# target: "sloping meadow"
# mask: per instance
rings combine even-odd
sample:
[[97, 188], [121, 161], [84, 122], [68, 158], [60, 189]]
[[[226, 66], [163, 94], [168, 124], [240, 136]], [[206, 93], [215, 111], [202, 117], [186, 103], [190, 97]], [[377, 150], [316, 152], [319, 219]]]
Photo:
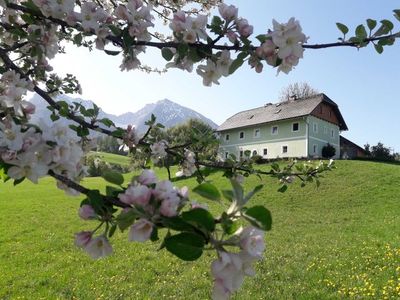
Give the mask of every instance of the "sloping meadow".
[[[326, 174], [320, 187], [310, 184], [303, 188], [295, 181], [284, 194], [279, 193], [277, 181], [263, 177], [264, 189], [253, 198], [253, 204], [264, 204], [273, 213], [273, 229], [266, 236], [267, 247], [264, 260], [257, 264], [257, 276], [246, 279], [244, 286], [234, 299], [392, 299], [400, 297], [400, 166], [388, 164], [358, 161], [338, 161], [336, 170]], [[127, 232], [116, 234], [111, 241], [116, 252], [110, 257], [95, 261], [73, 245], [74, 233], [86, 229], [94, 229], [96, 223], [81, 221], [76, 214], [82, 197], [73, 198], [65, 196], [62, 191], [57, 190], [52, 179], [46, 178], [36, 185], [26, 182], [15, 188], [9, 183], [0, 185], [0, 299], [9, 299], [209, 299], [211, 287], [210, 262], [215, 259], [213, 251], [206, 251], [200, 259], [193, 263], [182, 262], [164, 250], [157, 251], [161, 242], [140, 244], [127, 242]], [[218, 187], [228, 187], [229, 183], [219, 172], [209, 176]], [[106, 185], [101, 178], [87, 178], [84, 183], [92, 188], [102, 188]], [[211, 203], [192, 193], [192, 199], [207, 203], [211, 210], [218, 211], [220, 204]], [[260, 180], [256, 176], [245, 179], [247, 189], [260, 184]], [[179, 186], [188, 185], [191, 189], [197, 185], [194, 178], [174, 182]], [[166, 177], [165, 171], [159, 170], [159, 177]]]

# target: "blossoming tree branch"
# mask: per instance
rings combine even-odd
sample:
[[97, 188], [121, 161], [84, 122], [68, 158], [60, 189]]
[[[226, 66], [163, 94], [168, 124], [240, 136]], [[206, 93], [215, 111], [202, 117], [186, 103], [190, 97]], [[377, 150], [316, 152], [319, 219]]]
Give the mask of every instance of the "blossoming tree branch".
[[[251, 206], [251, 197], [262, 188], [262, 184], [247, 193], [242, 188], [243, 179], [250, 174], [274, 176], [281, 182], [280, 191], [284, 192], [289, 184], [296, 178], [303, 184], [318, 180], [319, 174], [332, 168], [332, 162], [292, 164], [282, 168], [274, 163], [268, 172], [254, 169], [250, 158], [238, 159], [233, 155], [224, 161], [212, 161], [201, 155], [201, 148], [209, 141], [201, 136], [192, 143], [184, 145], [168, 145], [164, 140], [156, 140], [153, 130], [164, 127], [153, 118], [147, 122], [148, 131], [140, 137], [134, 127], [118, 128], [108, 119], [99, 117], [99, 108], [95, 105], [89, 109], [76, 102], [71, 106], [56, 97], [60, 94], [79, 93], [81, 88], [75, 76], [68, 74], [62, 78], [54, 71], [50, 62], [57, 54], [63, 52], [66, 44], [101, 50], [107, 55], [121, 56], [122, 60], [120, 67], [122, 71], [138, 70], [151, 71], [151, 67], [142, 65], [140, 60], [148, 47], [157, 48], [167, 62], [166, 68], [178, 68], [191, 73], [195, 69], [205, 85], [219, 84], [219, 80], [232, 74], [246, 62], [258, 73], [268, 66], [287, 74], [299, 63], [305, 49], [319, 49], [331, 47], [351, 47], [360, 48], [372, 45], [379, 54], [400, 37], [392, 21], [366, 19], [366, 25], [357, 25], [352, 36], [347, 25], [336, 23], [343, 36], [338, 41], [326, 44], [308, 44], [299, 22], [293, 18], [284, 23], [273, 20], [271, 29], [255, 36], [250, 21], [239, 16], [237, 7], [212, 0], [195, 10], [193, 6], [204, 1], [152, 1], [132, 0], [86, 1], [64, 0], [0, 0], [1, 19], [0, 24], [0, 179], [14, 181], [14, 186], [27, 179], [35, 183], [43, 176], [54, 176], [59, 188], [72, 195], [85, 195], [78, 212], [83, 220], [98, 220], [94, 229], [77, 233], [74, 242], [95, 259], [112, 254], [110, 239], [117, 229], [128, 232], [128, 240], [137, 242], [158, 241], [158, 231], [167, 231], [160, 246], [183, 260], [191, 261], [199, 258], [206, 249], [216, 250], [216, 258], [210, 267], [214, 282], [212, 299], [228, 299], [241, 285], [245, 277], [254, 275], [254, 263], [262, 258], [264, 247], [264, 232], [271, 229], [272, 221], [270, 212], [263, 206]], [[119, 173], [105, 172], [102, 177], [109, 182], [105, 193], [85, 187], [79, 183], [87, 174], [84, 156], [96, 143], [93, 132], [116, 137], [131, 151], [146, 150], [152, 160], [169, 168], [168, 157], [173, 156], [181, 162], [181, 176], [197, 176], [199, 185], [192, 191], [208, 199], [220, 202], [224, 210], [216, 217], [202, 204], [191, 202], [188, 189], [174, 187], [170, 180], [159, 180], [151, 169], [146, 169], [127, 183]], [[53, 123], [50, 127], [44, 122], [32, 124], [29, 117], [36, 111], [34, 105], [26, 100], [27, 91], [38, 93], [47, 103]], [[205, 170], [211, 168], [221, 169], [231, 183], [231, 190], [221, 190], [207, 180]], [[155, 31], [155, 16], [160, 17], [170, 30], [170, 37]], [[219, 16], [210, 17], [202, 12], [218, 5]], [[394, 10], [394, 17], [400, 22], [400, 10]]]

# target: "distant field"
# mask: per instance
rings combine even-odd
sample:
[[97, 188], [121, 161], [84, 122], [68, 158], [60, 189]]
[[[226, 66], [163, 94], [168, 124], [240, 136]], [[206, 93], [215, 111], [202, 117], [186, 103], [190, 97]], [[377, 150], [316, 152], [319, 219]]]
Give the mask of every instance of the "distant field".
[[[358, 161], [337, 161], [337, 170], [327, 173], [319, 188], [310, 185], [302, 189], [295, 182], [284, 195], [277, 192], [277, 183], [269, 178], [263, 179], [265, 189], [254, 197], [253, 204], [266, 204], [273, 214], [273, 229], [266, 237], [267, 247], [264, 260], [257, 264], [257, 275], [253, 278], [247, 278], [243, 287], [233, 299], [400, 299], [400, 166], [388, 164]], [[126, 242], [126, 234], [117, 234], [112, 240], [115, 250], [114, 256], [98, 261], [93, 261], [73, 245], [73, 233], [81, 230], [93, 228], [94, 223], [80, 221], [76, 215], [78, 206], [82, 197], [74, 198], [64, 196], [63, 192], [55, 189], [53, 179], [45, 178], [37, 186], [26, 182], [14, 189], [11, 184], [0, 184], [0, 299], [208, 299], [212, 284], [209, 272], [209, 264], [214, 258], [214, 252], [206, 252], [199, 261], [192, 263], [181, 262], [165, 251], [156, 252], [158, 244], [147, 243], [141, 244]], [[83, 183], [90, 187], [104, 188], [104, 182], [98, 178], [89, 178]], [[218, 172], [209, 177], [219, 186], [228, 187], [228, 182]], [[197, 185], [194, 179], [176, 181], [179, 186], [187, 185], [192, 188]], [[247, 189], [260, 182], [259, 178], [251, 177], [246, 182]], [[213, 203], [208, 203], [211, 210], [217, 211], [218, 207]], [[160, 171], [160, 176], [166, 177], [165, 173]]]
[[113, 164], [118, 164], [122, 166], [128, 166], [130, 163], [130, 157], [111, 153], [101, 152], [97, 152], [93, 151], [88, 154], [90, 155], [94, 155], [99, 157], [106, 162]]

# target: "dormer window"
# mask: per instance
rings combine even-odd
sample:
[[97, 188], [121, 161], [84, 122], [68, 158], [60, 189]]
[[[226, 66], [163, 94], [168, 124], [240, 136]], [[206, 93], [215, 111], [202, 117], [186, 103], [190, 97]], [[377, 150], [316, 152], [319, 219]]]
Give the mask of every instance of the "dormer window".
[[244, 131], [240, 131], [242, 132], [239, 132], [239, 139], [244, 139], [244, 135], [245, 137]]
[[225, 140], [228, 141], [229, 141], [230, 137], [229, 134], [226, 134], [225, 136]]

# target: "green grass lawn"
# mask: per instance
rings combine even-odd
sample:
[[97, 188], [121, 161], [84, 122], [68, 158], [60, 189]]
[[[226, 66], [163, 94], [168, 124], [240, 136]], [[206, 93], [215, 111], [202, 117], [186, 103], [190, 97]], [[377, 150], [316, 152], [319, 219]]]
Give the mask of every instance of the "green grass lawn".
[[[277, 193], [278, 184], [270, 178], [264, 178], [265, 189], [254, 197], [253, 204], [264, 204], [271, 210], [273, 217], [273, 229], [266, 236], [267, 247], [264, 260], [257, 264], [257, 275], [252, 278], [247, 278], [243, 287], [233, 299], [400, 299], [400, 165], [357, 161], [337, 161], [337, 170], [327, 173], [318, 189], [313, 184], [300, 189], [299, 183], [293, 183], [285, 194]], [[96, 224], [79, 220], [77, 210], [82, 197], [73, 198], [64, 196], [63, 192], [55, 189], [53, 179], [45, 178], [37, 186], [27, 182], [15, 189], [9, 183], [0, 186], [0, 299], [209, 299], [212, 284], [208, 266], [215, 257], [213, 252], [207, 252], [197, 261], [192, 263], [182, 262], [165, 251], [156, 251], [158, 244], [147, 243], [141, 244], [127, 242], [126, 234], [117, 233], [112, 240], [115, 251], [113, 256], [95, 262], [73, 245], [73, 234], [78, 231], [93, 228]], [[219, 186], [228, 187], [228, 182], [218, 172], [209, 177]], [[98, 178], [89, 178], [83, 183], [90, 187], [104, 187], [104, 182]], [[176, 185], [194, 187], [196, 183], [194, 179], [176, 181]], [[252, 177], [246, 180], [247, 189], [259, 183], [259, 178]], [[212, 211], [219, 209], [214, 203], [208, 203]]]
[[98, 152], [92, 151], [88, 154], [90, 155], [94, 155], [99, 157], [100, 159], [112, 164], [117, 164], [123, 166], [128, 166], [130, 163], [130, 157], [128, 156], [121, 155], [110, 153], [102, 152]]

